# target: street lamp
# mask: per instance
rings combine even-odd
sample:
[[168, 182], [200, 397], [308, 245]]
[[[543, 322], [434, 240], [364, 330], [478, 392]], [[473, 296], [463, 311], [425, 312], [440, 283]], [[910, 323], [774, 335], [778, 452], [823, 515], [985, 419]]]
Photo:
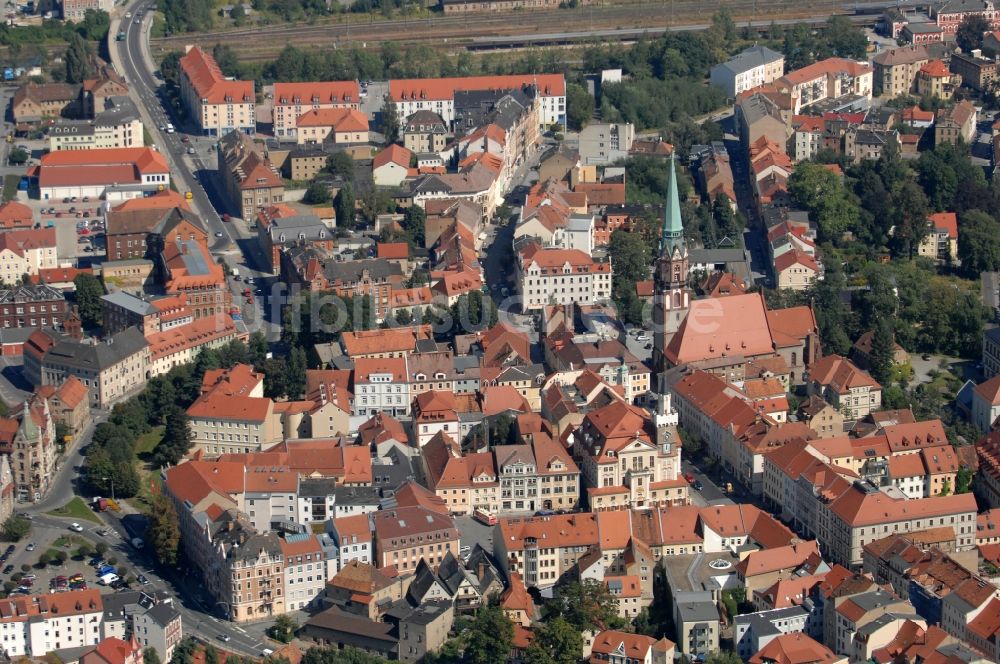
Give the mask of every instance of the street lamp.
[[115, 499], [114, 484], [113, 477], [103, 477], [102, 479], [105, 481], [110, 481], [111, 483], [111, 498], [114, 503]]

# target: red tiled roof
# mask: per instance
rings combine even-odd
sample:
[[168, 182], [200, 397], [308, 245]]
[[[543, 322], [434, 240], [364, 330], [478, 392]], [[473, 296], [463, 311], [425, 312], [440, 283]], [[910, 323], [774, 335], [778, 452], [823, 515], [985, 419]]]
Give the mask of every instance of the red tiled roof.
[[945, 229], [948, 233], [950, 239], [958, 239], [958, 232], [957, 215], [953, 212], [941, 212], [929, 215], [928, 219], [934, 229]]
[[325, 82], [299, 82], [295, 83], [279, 82], [274, 83], [274, 104], [279, 105], [294, 105], [299, 104], [306, 105], [315, 103], [322, 104], [358, 104], [361, 100], [359, 83], [355, 81], [329, 81]]
[[360, 132], [367, 132], [369, 128], [369, 123], [366, 115], [357, 110], [345, 108], [323, 108], [319, 109], [312, 109], [301, 115], [296, 122], [298, 127], [314, 126], [319, 127], [332, 127], [334, 132], [345, 132], [349, 131]]
[[397, 144], [392, 144], [381, 151], [373, 157], [372, 166], [373, 170], [377, 169], [391, 162], [407, 169], [409, 168], [413, 152], [404, 147]]
[[255, 98], [253, 81], [239, 81], [227, 80], [214, 58], [199, 47], [194, 45], [180, 60], [180, 66], [182, 71], [187, 77], [199, 98], [205, 100], [211, 104], [234, 103], [253, 103]]

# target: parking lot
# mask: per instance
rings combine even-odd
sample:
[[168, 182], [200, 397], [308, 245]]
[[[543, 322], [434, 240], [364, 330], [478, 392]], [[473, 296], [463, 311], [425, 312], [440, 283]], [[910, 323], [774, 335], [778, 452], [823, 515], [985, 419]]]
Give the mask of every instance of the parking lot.
[[[97, 587], [103, 593], [110, 593], [124, 587], [123, 583], [105, 584], [99, 583], [99, 573], [112, 573], [138, 588], [145, 577], [142, 572], [129, 565], [127, 557], [121, 550], [128, 546], [114, 531], [95, 527], [91, 522], [79, 524], [80, 530], [88, 530], [101, 540], [96, 546], [71, 528], [54, 528], [39, 524], [33, 525], [32, 532], [22, 541], [0, 549], [0, 578], [5, 592], [15, 595], [29, 595]], [[106, 577], [106, 581], [112, 581], [114, 577]]]
[[104, 241], [104, 205], [102, 201], [87, 197], [43, 201], [28, 198], [27, 192], [19, 192], [19, 200], [33, 210], [34, 227], [39, 228], [53, 228], [56, 232], [57, 254], [61, 263], [73, 263], [77, 259], [103, 255], [105, 246]]

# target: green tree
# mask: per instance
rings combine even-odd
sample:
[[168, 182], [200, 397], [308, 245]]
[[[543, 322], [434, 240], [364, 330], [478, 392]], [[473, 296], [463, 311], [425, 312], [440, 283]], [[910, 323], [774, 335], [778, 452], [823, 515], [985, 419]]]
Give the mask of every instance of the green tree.
[[963, 466], [957, 472], [956, 477], [955, 494], [961, 494], [968, 493], [971, 489], [974, 473], [969, 469]]
[[147, 647], [143, 649], [143, 664], [161, 664], [161, 660], [158, 653], [156, 649], [152, 647]]
[[212, 49], [212, 54], [224, 75], [228, 76], [239, 77], [241, 73], [241, 69], [240, 62], [233, 48], [226, 44], [217, 43]]
[[592, 579], [588, 579], [581, 582], [571, 582], [560, 588], [556, 598], [546, 604], [544, 608], [546, 615], [551, 617], [562, 616], [575, 628], [580, 631], [609, 628], [613, 629], [623, 625], [624, 621], [619, 617], [617, 600], [606, 586]]
[[1000, 223], [993, 217], [985, 212], [978, 210], [971, 210], [962, 214], [960, 218], [960, 231], [958, 241], [958, 255], [962, 262], [963, 271], [970, 276], [978, 277], [979, 273], [985, 271], [996, 271], [1000, 265]]
[[179, 86], [180, 80], [180, 66], [179, 61], [184, 54], [180, 51], [169, 51], [160, 62], [160, 73], [165, 83], [175, 88]]
[[894, 361], [894, 350], [895, 340], [892, 325], [888, 319], [880, 320], [873, 333], [870, 360], [870, 372], [873, 378], [884, 386], [889, 385]]
[[896, 186], [892, 192], [892, 203], [894, 227], [893, 234], [893, 242], [896, 246], [897, 254], [911, 259], [916, 248], [928, 233], [927, 217], [930, 212], [928, 200], [920, 186], [912, 180], [908, 180]]
[[526, 663], [531, 664], [575, 664], [583, 658], [583, 638], [582, 633], [561, 616], [536, 627], [534, 636], [526, 654]]
[[74, 278], [77, 307], [83, 325], [90, 328], [100, 326], [102, 319], [102, 310], [101, 299], [105, 293], [99, 280], [93, 274], [80, 274]]
[[860, 210], [856, 201], [846, 189], [840, 178], [822, 165], [814, 162], [803, 162], [797, 166], [788, 183], [789, 195], [796, 204], [809, 212], [810, 218], [817, 224], [821, 241], [838, 241], [844, 232], [850, 229], [860, 214]]
[[3, 529], [3, 535], [6, 540], [15, 542], [20, 540], [26, 536], [31, 530], [31, 523], [29, 520], [19, 516], [11, 516], [4, 522]]
[[736, 652], [729, 651], [719, 651], [708, 654], [705, 660], [704, 659], [705, 664], [743, 664], [743, 661]]
[[266, 338], [260, 330], [251, 333], [248, 344], [248, 352], [251, 363], [256, 366], [264, 361], [269, 350]]
[[205, 664], [219, 664], [219, 656], [218, 651], [213, 644], [206, 644], [204, 648], [204, 652]]
[[154, 495], [152, 507], [149, 514], [149, 523], [146, 535], [146, 543], [153, 552], [160, 564], [166, 567], [173, 568], [178, 564], [180, 549], [180, 533], [177, 514], [172, 500], [162, 493]]
[[394, 143], [398, 140], [400, 135], [401, 121], [397, 108], [391, 98], [387, 94], [381, 110], [381, 123], [382, 133], [385, 139], [386, 144], [390, 144]]
[[612, 233], [609, 250], [612, 266], [612, 294], [620, 315], [625, 322], [637, 324], [642, 322], [642, 305], [635, 292], [635, 283], [649, 278], [652, 248], [639, 233], [628, 232], [619, 228]]
[[579, 131], [590, 122], [594, 115], [595, 109], [595, 102], [593, 96], [581, 85], [572, 83], [567, 86], [566, 95], [566, 102], [567, 106], [566, 117], [568, 127], [575, 131]]
[[354, 160], [347, 152], [339, 151], [328, 156], [324, 170], [332, 175], [340, 177], [349, 182], [353, 182], [355, 173], [354, 166]]
[[423, 247], [425, 243], [426, 217], [425, 209], [418, 205], [411, 205], [404, 210], [403, 219], [401, 224], [403, 229], [409, 237], [413, 244], [419, 247]]
[[187, 415], [183, 410], [176, 408], [168, 415], [163, 438], [154, 451], [154, 459], [161, 466], [178, 464], [190, 449], [193, 443], [193, 437]]
[[347, 181], [338, 193], [334, 203], [336, 215], [336, 222], [338, 227], [350, 230], [354, 228], [356, 224], [356, 208], [354, 191], [351, 183]]
[[8, 154], [8, 162], [12, 165], [22, 165], [26, 163], [30, 156], [28, 152], [20, 148], [13, 148]]
[[77, 29], [83, 37], [90, 41], [103, 41], [107, 36], [110, 26], [110, 17], [107, 12], [100, 10], [86, 9], [84, 19]]
[[303, 398], [305, 392], [306, 382], [306, 374], [308, 367], [305, 349], [298, 347], [294, 347], [291, 351], [288, 363], [288, 369], [286, 373], [286, 384], [287, 396], [292, 400], [298, 400]]
[[67, 83], [80, 84], [92, 74], [92, 61], [90, 47], [83, 37], [78, 34], [73, 34], [64, 57], [65, 65], [65, 79]]
[[475, 619], [466, 631], [465, 661], [471, 664], [506, 664], [512, 645], [514, 630], [513, 624], [500, 607], [492, 604], [480, 609]]
[[989, 22], [982, 14], [969, 14], [964, 16], [956, 31], [956, 42], [963, 52], [968, 53], [975, 49], [982, 48], [984, 34], [991, 29]]
[[273, 625], [269, 628], [267, 632], [270, 637], [283, 643], [289, 643], [293, 639], [298, 626], [292, 618], [286, 614], [278, 616]]
[[305, 203], [311, 205], [320, 205], [329, 203], [332, 199], [330, 190], [326, 185], [316, 180], [312, 180], [308, 186], [302, 200]]

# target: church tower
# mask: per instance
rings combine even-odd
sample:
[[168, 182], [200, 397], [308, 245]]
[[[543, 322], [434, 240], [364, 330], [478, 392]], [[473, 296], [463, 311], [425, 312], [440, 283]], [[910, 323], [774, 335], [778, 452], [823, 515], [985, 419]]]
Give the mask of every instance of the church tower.
[[667, 198], [660, 244], [660, 254], [654, 271], [654, 301], [653, 315], [654, 329], [653, 370], [660, 373], [667, 368], [664, 356], [666, 348], [687, 314], [690, 301], [690, 292], [687, 286], [688, 268], [688, 254], [681, 215], [676, 172], [675, 159], [672, 154], [669, 167]]

